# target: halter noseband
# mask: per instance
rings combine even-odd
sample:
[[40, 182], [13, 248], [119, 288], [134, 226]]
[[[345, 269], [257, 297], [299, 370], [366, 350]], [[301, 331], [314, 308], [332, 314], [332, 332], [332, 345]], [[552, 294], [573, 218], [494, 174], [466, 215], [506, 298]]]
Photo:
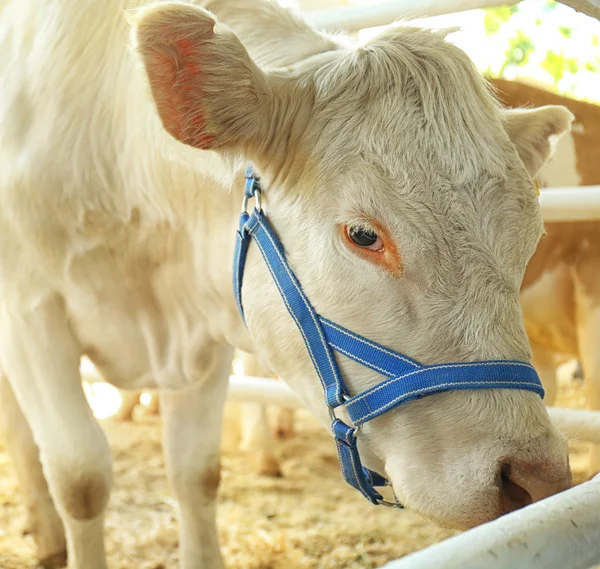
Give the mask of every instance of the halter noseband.
[[[320, 381], [332, 422], [331, 428], [336, 441], [343, 478], [373, 503], [402, 508], [401, 503], [385, 501], [375, 487], [391, 485], [386, 478], [362, 465], [357, 446], [357, 437], [362, 424], [404, 403], [432, 393], [454, 390], [499, 388], [529, 390], [544, 397], [544, 390], [535, 369], [529, 363], [507, 360], [449, 363], [425, 366], [404, 355], [384, 347], [350, 331], [316, 313], [303, 291], [286, 258], [284, 248], [268, 221], [261, 204], [261, 186], [251, 166], [246, 173], [245, 193], [234, 255], [233, 284], [239, 312], [244, 317], [241, 294], [244, 269], [248, 247], [252, 238], [258, 247], [288, 311], [299, 329]], [[337, 364], [334, 352], [347, 357], [382, 375], [385, 379], [377, 385], [353, 396], [348, 392]], [[353, 425], [349, 426], [335, 416], [335, 409], [344, 405]], [[247, 212], [248, 201], [255, 198], [255, 207], [251, 213]]]

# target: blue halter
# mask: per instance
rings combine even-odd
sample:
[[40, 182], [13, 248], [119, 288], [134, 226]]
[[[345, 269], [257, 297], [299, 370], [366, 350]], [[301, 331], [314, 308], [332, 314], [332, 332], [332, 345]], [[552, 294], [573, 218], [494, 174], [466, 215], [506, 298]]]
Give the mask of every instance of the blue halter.
[[[288, 311], [298, 327], [321, 383], [332, 422], [332, 431], [335, 438], [344, 479], [374, 504], [402, 507], [399, 503], [385, 501], [375, 487], [390, 485], [384, 477], [362, 466], [357, 445], [357, 436], [361, 425], [402, 404], [428, 394], [453, 390], [502, 388], [528, 390], [544, 396], [544, 391], [535, 369], [528, 363], [517, 361], [489, 361], [450, 363], [424, 366], [410, 358], [364, 338], [317, 314], [307, 298], [286, 259], [284, 248], [269, 223], [261, 205], [261, 187], [250, 166], [246, 173], [245, 193], [234, 257], [233, 284], [239, 311], [244, 319], [241, 295], [244, 270], [248, 247], [252, 238], [258, 247]], [[386, 379], [374, 387], [353, 396], [347, 390], [336, 361], [334, 351], [351, 359], [381, 374]], [[349, 426], [336, 417], [335, 409], [344, 405], [353, 425]], [[247, 212], [248, 201], [253, 198], [257, 201], [251, 214]]]

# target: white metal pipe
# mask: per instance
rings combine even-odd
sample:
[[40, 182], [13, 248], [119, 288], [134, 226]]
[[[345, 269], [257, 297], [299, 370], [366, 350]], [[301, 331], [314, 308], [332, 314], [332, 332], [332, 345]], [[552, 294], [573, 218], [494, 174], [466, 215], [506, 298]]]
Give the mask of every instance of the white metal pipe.
[[342, 30], [353, 32], [366, 28], [387, 25], [400, 18], [428, 17], [448, 14], [473, 9], [484, 8], [517, 3], [515, 0], [397, 0], [368, 6], [349, 6], [312, 11], [305, 14], [305, 19], [317, 28], [332, 30]]
[[600, 219], [600, 186], [596, 185], [594, 186], [566, 187], [556, 188], [545, 188], [541, 190], [539, 201], [544, 221], [587, 221]]
[[[304, 408], [300, 400], [289, 386], [281, 381], [259, 377], [246, 376], [242, 377], [232, 375], [229, 379], [230, 383], [229, 390], [229, 399], [236, 401], [246, 401], [266, 404], [270, 404], [293, 408]], [[583, 410], [548, 407], [548, 412], [552, 421], [567, 438], [600, 444], [600, 412]]]
[[600, 562], [600, 475], [589, 481], [564, 492], [546, 499], [400, 559], [386, 564], [382, 569], [579, 569], [589, 569]]
[[[291, 388], [286, 383], [277, 380], [259, 377], [229, 375], [229, 384], [228, 399], [234, 401], [254, 402], [256, 403], [277, 405], [282, 407], [297, 408], [304, 408], [304, 406]], [[82, 379], [91, 383], [104, 382], [105, 380], [93, 365], [84, 360], [81, 366], [81, 371]]]
[[[292, 408], [303, 408], [304, 406], [298, 397], [290, 387], [282, 381], [260, 377], [240, 376], [230, 375], [229, 380], [229, 386], [228, 399], [235, 401], [243, 401], [275, 405]], [[600, 444], [600, 412], [557, 408], [549, 407], [548, 411], [551, 418], [557, 426], [567, 437]], [[82, 379], [91, 382], [105, 381], [93, 365], [84, 360], [81, 367]]]
[[560, 408], [548, 407], [548, 412], [552, 421], [567, 438], [600, 444], [600, 412], [596, 411], [578, 410]]
[[[270, 404], [293, 408], [304, 408], [303, 404], [290, 387], [284, 382], [266, 378], [246, 376], [242, 377], [230, 375], [229, 399], [236, 401], [247, 401], [266, 404]], [[569, 439], [573, 439], [600, 444], [600, 412], [583, 410], [548, 407], [548, 412], [553, 422]]]
[[228, 396], [229, 400], [237, 401], [254, 402], [264, 404], [270, 404], [292, 408], [303, 408], [304, 406], [290, 387], [282, 381], [267, 378], [246, 376], [242, 377], [231, 375], [229, 378], [229, 387]]

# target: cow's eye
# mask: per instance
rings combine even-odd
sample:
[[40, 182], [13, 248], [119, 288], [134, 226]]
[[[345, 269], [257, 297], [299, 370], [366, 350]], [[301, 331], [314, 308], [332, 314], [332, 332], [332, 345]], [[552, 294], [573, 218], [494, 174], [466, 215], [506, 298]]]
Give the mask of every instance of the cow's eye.
[[348, 227], [347, 232], [348, 236], [353, 243], [357, 246], [363, 248], [375, 251], [379, 251], [383, 247], [383, 243], [378, 234], [371, 230], [360, 227]]
[[347, 246], [353, 253], [374, 264], [384, 269], [397, 278], [401, 278], [403, 274], [403, 268], [402, 261], [396, 244], [384, 226], [375, 220], [369, 220], [368, 227], [358, 223], [355, 225], [348, 224], [339, 226], [342, 238]]

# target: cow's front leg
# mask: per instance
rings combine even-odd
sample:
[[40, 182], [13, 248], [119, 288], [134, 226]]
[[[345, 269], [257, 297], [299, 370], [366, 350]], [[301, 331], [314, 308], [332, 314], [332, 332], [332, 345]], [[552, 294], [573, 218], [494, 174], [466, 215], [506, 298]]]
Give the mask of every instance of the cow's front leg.
[[240, 406], [241, 428], [241, 435], [240, 449], [246, 452], [250, 458], [253, 470], [260, 475], [275, 477], [281, 477], [281, 471], [279, 463], [273, 454], [274, 441], [268, 419], [266, 406], [256, 403], [242, 403]]
[[111, 482], [111, 459], [107, 442], [87, 403], [79, 373], [80, 347], [72, 331], [59, 299], [52, 298], [37, 304], [34, 308], [8, 309], [3, 307], [0, 316], [1, 358], [13, 391], [31, 429], [40, 453], [40, 458], [51, 496], [65, 528], [70, 569], [106, 569], [103, 539], [103, 513], [109, 498]]
[[27, 531], [33, 535], [37, 548], [37, 556], [42, 567], [49, 569], [63, 567], [66, 563], [66, 540], [62, 522], [56, 510], [48, 489], [39, 458], [39, 452], [28, 423], [20, 408], [6, 377], [0, 372], [0, 428], [5, 438], [7, 450], [14, 469], [27, 511]]
[[213, 357], [211, 362], [207, 362], [206, 376], [190, 387], [177, 391], [161, 391], [161, 410], [163, 418], [166, 459], [169, 479], [179, 507], [181, 565], [183, 569], [218, 569], [223, 567], [217, 536], [215, 514], [217, 493], [220, 477], [220, 449], [223, 408], [226, 394], [233, 351], [229, 346], [216, 346], [211, 352]]

